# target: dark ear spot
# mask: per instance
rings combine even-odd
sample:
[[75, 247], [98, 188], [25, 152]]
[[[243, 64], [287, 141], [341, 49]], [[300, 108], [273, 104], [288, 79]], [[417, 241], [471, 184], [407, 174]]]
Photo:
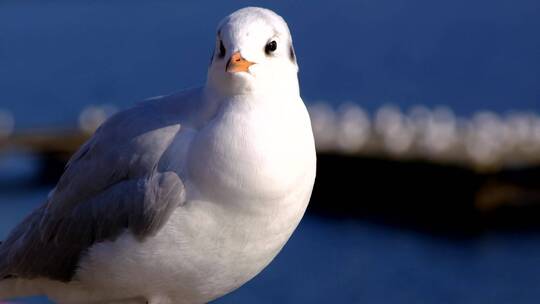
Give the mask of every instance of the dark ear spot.
[[219, 45], [219, 51], [218, 56], [220, 59], [224, 58], [226, 53], [226, 49], [225, 48], [222, 40], [220, 38]]
[[[216, 50], [214, 47], [214, 50], [212, 52], [209, 65], [211, 65], [213, 61], [215, 54]], [[219, 38], [221, 42], [221, 29], [222, 28], [218, 29], [217, 34], [218, 40]]]
[[289, 51], [289, 55], [290, 59], [292, 62], [296, 62], [296, 59], [294, 50], [292, 45], [291, 44]]

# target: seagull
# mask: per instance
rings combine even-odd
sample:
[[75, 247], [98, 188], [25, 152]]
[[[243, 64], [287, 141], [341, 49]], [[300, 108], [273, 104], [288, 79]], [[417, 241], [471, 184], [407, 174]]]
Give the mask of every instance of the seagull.
[[316, 174], [316, 153], [309, 115], [300, 96], [298, 80], [298, 67], [289, 29], [283, 18], [269, 9], [249, 7], [238, 10], [222, 20], [217, 29], [215, 47], [204, 86], [146, 100], [127, 110], [115, 114], [97, 129], [95, 133], [70, 159], [61, 178], [44, 203], [14, 228], [0, 247], [0, 299], [42, 294], [59, 304], [137, 303], [148, 304], [207, 303], [238, 288], [265, 268], [283, 247], [301, 220], [310, 198]]

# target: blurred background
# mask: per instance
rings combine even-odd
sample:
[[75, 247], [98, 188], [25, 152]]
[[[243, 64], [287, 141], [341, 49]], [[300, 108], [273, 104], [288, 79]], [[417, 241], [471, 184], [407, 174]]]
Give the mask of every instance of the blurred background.
[[[214, 43], [216, 24], [227, 14], [246, 5], [268, 6], [286, 18], [291, 29], [300, 66], [301, 91], [311, 114], [319, 156], [317, 181], [307, 214], [288, 244], [271, 265], [247, 285], [213, 303], [537, 303], [540, 296], [540, 73], [540, 2], [534, 0], [508, 1], [457, 0], [453, 1], [404, 0], [322, 1], [171, 1], [166, 0], [94, 1], [20, 1], [0, 0], [0, 240], [31, 210], [42, 203], [62, 171], [63, 163], [106, 117], [143, 99], [203, 84]], [[50, 303], [44, 298], [12, 300], [16, 303]]]

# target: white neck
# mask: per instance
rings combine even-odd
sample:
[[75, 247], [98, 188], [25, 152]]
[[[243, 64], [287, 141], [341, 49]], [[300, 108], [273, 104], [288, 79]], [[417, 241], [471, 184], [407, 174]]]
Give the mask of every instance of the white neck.
[[220, 71], [216, 71], [210, 68], [208, 72], [206, 87], [210, 91], [215, 92], [218, 96], [226, 98], [238, 95], [269, 96], [283, 95], [288, 96], [300, 96], [299, 85], [296, 66], [291, 65], [287, 66], [279, 66], [274, 70], [259, 71], [257, 66], [253, 66], [253, 76], [249, 74], [239, 75], [228, 75]]

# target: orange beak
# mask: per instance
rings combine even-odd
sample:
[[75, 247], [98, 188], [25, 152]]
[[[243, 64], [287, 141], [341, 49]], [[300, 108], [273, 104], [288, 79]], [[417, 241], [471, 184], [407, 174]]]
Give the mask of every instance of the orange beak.
[[255, 63], [248, 61], [241, 56], [240, 52], [235, 52], [231, 57], [226, 66], [226, 71], [229, 72], [233, 73], [238, 72], [248, 72], [249, 67]]

